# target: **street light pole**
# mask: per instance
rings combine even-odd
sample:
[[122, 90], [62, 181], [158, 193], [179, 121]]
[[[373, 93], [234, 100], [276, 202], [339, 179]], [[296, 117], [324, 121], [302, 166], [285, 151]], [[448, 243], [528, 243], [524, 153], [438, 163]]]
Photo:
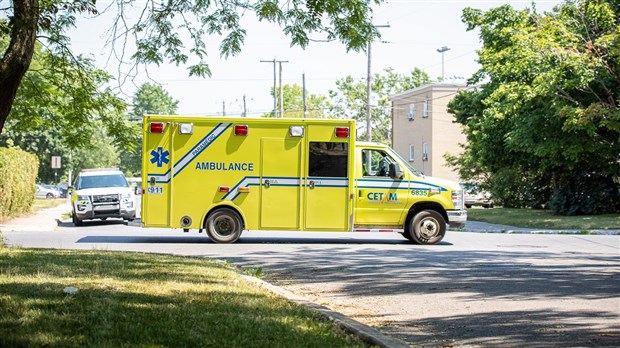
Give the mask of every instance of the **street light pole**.
[[446, 46], [442, 46], [441, 48], [437, 49], [437, 52], [441, 53], [442, 61], [442, 83], [444, 80], [444, 52], [445, 52], [451, 49]]
[[[367, 141], [372, 141], [371, 130], [371, 108], [370, 104], [371, 94], [371, 81], [372, 77], [371, 72], [371, 50], [372, 40], [369, 40], [367, 47], [367, 58], [368, 62], [367, 73], [367, 94], [366, 117], [366, 121]], [[388, 28], [391, 26], [388, 24], [384, 25], [375, 25], [374, 28]]]

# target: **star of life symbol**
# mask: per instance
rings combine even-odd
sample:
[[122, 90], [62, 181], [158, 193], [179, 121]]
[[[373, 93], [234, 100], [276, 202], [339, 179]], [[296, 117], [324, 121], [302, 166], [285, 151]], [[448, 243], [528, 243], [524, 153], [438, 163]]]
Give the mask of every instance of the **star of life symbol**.
[[150, 162], [152, 163], [156, 163], [158, 167], [162, 167], [163, 164], [168, 164], [169, 162], [168, 156], [170, 154], [168, 150], [164, 151], [162, 147], [159, 147], [155, 150], [151, 150], [150, 154], [151, 156]]

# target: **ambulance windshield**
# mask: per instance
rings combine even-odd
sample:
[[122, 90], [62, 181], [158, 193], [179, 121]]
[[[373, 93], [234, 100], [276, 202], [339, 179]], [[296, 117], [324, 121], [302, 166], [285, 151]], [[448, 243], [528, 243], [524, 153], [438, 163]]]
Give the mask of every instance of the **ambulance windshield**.
[[405, 165], [406, 167], [413, 175], [423, 178], [425, 177], [424, 174], [419, 171], [411, 166], [408, 162], [409, 161], [404, 160], [400, 155], [391, 149], [389, 151], [391, 155], [399, 159], [401, 163]]

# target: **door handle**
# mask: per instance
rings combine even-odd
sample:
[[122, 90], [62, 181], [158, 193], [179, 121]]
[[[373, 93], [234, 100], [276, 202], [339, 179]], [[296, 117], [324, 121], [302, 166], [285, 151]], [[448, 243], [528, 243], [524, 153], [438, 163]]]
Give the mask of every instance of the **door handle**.
[[270, 180], [266, 179], [264, 182], [264, 186], [267, 190], [270, 186]]
[[308, 185], [310, 189], [314, 189], [315, 187], [315, 183], [312, 179], [311, 181], [309, 181]]

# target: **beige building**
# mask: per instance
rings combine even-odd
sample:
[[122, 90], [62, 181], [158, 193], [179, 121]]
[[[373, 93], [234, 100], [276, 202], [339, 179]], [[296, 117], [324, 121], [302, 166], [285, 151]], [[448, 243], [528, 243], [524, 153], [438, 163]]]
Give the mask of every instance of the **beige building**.
[[462, 125], [453, 122], [455, 117], [447, 112], [447, 104], [459, 91], [468, 88], [468, 86], [442, 83], [434, 83], [400, 93], [391, 97], [392, 105], [392, 148], [396, 151], [415, 168], [426, 175], [430, 176], [459, 181], [458, 173], [447, 165], [444, 154], [448, 153], [454, 155], [461, 153], [463, 149], [458, 145], [466, 143], [466, 138], [462, 131]]

